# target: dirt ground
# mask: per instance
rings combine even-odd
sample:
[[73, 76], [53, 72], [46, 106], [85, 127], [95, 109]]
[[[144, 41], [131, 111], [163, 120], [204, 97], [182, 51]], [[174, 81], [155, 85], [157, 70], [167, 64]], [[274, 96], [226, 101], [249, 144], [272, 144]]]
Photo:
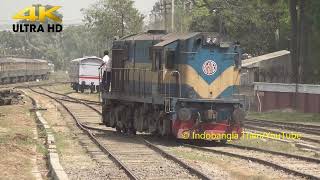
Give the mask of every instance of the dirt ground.
[[37, 159], [37, 163], [41, 164], [37, 168], [41, 171], [46, 175], [47, 170], [45, 166], [40, 166], [46, 163], [44, 159], [46, 152], [44, 146], [40, 140], [34, 139], [35, 136], [34, 131], [36, 127], [36, 123], [34, 118], [34, 114], [29, 111], [32, 106], [30, 100], [25, 98], [26, 102], [23, 104], [7, 106], [0, 106], [0, 169], [1, 175], [0, 179], [36, 179], [32, 173], [34, 170], [35, 163], [32, 163], [34, 159]]
[[70, 179], [105, 179], [106, 175], [105, 170], [94, 160], [90, 156], [85, 148], [80, 144], [78, 136], [82, 131], [77, 128], [74, 121], [66, 111], [55, 101], [43, 96], [31, 92], [31, 91], [25, 90], [29, 95], [38, 100], [41, 107], [48, 109], [42, 112], [43, 116], [51, 127], [55, 137], [58, 152], [59, 156], [60, 162], [67, 174]]

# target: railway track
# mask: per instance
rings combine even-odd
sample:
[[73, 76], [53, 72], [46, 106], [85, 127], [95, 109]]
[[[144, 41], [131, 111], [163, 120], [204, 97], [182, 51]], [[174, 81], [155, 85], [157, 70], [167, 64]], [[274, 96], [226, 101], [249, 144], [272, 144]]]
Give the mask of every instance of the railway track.
[[97, 101], [93, 101], [79, 98], [75, 98], [70, 96], [66, 94], [63, 94], [48, 90], [48, 89], [42, 87], [38, 87], [38, 88], [48, 92], [52, 94], [54, 94], [60, 96], [65, 97], [75, 102], [79, 102], [80, 101], [85, 103], [88, 104], [101, 105], [101, 102]]
[[246, 125], [247, 124], [265, 127], [271, 127], [289, 130], [300, 132], [308, 134], [320, 135], [320, 126], [316, 125], [303, 124], [299, 123], [294, 123], [280, 122], [265, 120], [252, 119], [248, 120], [248, 119], [244, 121]]
[[[85, 103], [87, 102], [75, 98], [65, 99], [66, 95], [42, 89], [47, 92], [43, 93], [40, 93], [54, 99], [64, 106], [67, 110], [74, 118], [76, 122], [89, 131], [96, 140], [98, 145], [105, 152], [121, 167], [129, 171], [125, 173], [132, 179], [146, 179], [151, 178], [145, 175], [150, 172], [154, 178], [155, 176], [155, 169], [160, 170], [156, 173], [160, 173], [164, 171], [172, 173], [164, 175], [170, 177], [175, 176], [175, 171], [167, 170], [163, 169], [165, 163], [161, 163], [164, 159], [168, 161], [174, 161], [177, 166], [174, 166], [174, 169], [183, 167], [183, 170], [179, 169], [180, 178], [191, 178], [210, 179], [210, 178], [189, 166], [175, 157], [169, 154], [158, 146], [139, 136], [125, 136], [117, 134], [114, 131], [99, 127], [100, 118], [96, 119], [93, 121], [89, 121], [85, 115], [89, 112], [83, 108], [79, 108], [79, 102], [91, 110], [95, 109], [95, 113], [101, 116], [101, 110]], [[257, 148], [235, 145], [229, 145], [226, 147], [201, 147], [187, 144], [183, 144], [183, 146], [217, 154], [221, 154], [242, 159], [248, 160], [271, 167], [277, 170], [281, 170], [287, 173], [310, 179], [320, 179], [320, 160], [308, 157], [301, 156], [280, 152], [266, 150]], [[146, 171], [141, 172], [141, 166], [147, 166]], [[59, 97], [53, 97], [46, 93], [51, 93]], [[196, 176], [190, 176], [187, 172], [190, 172]], [[165, 176], [159, 176], [160, 179]], [[82, 113], [78, 113], [80, 110]], [[147, 146], [151, 148], [146, 148]]]
[[[263, 127], [256, 125], [251, 125], [246, 124], [245, 127], [246, 128], [252, 130], [254, 130], [262, 132], [268, 132], [276, 134], [280, 134], [289, 135], [289, 132], [287, 131], [283, 131], [285, 130], [281, 128], [269, 127]], [[320, 136], [318, 135], [302, 133], [300, 133], [301, 135], [300, 140], [313, 143], [320, 144]], [[293, 133], [297, 133], [299, 132], [295, 132]]]
[[93, 111], [93, 108], [85, 103], [71, 98], [71, 101], [63, 101], [61, 96], [66, 96], [56, 93], [51, 93], [41, 88], [42, 92], [37, 90], [31, 89], [34, 92], [48, 97], [55, 100], [57, 102], [70, 114], [75, 121], [78, 127], [83, 130], [98, 147], [118, 166], [123, 169], [130, 179], [168, 179], [168, 177], [174, 177], [174, 179], [213, 179], [183, 162], [174, 156], [169, 154], [153, 144], [145, 140], [135, 136], [131, 137], [117, 134], [113, 131], [98, 126], [93, 127], [86, 124], [99, 124], [101, 114], [97, 111]]
[[311, 179], [320, 179], [320, 160], [312, 158], [301, 156], [294, 155], [285, 153], [272, 151], [249, 147], [234, 145], [230, 145], [222, 147], [203, 147], [187, 144], [183, 144], [184, 146], [199, 150], [233, 157], [251, 161], [271, 167], [277, 170], [281, 170], [290, 174], [304, 178]]
[[31, 81], [33, 82], [23, 82], [19, 83], [11, 84], [0, 85], [0, 89], [7, 88], [27, 88], [36, 87], [45, 86], [49, 86], [57, 84], [64, 84], [71, 83], [66, 81], [49, 82], [37, 82]]

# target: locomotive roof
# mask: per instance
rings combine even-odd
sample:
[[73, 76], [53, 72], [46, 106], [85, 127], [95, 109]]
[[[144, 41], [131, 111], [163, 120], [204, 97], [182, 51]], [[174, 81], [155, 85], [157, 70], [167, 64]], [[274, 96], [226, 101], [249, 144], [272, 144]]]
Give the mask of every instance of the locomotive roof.
[[126, 36], [118, 40], [126, 41], [129, 40], [161, 40], [162, 37], [166, 35], [166, 33], [160, 33], [154, 34], [156, 33], [152, 33], [146, 32], [148, 33], [143, 33], [137, 34]]
[[11, 57], [2, 57], [4, 58], [0, 58], [0, 63], [9, 62], [17, 63], [21, 62], [20, 63], [28, 62], [32, 62], [36, 63], [34, 62], [42, 63], [47, 62], [46, 60], [36, 59], [19, 58]]
[[173, 42], [177, 40], [185, 40], [198, 35], [202, 33], [199, 32], [195, 32], [191, 33], [170, 33], [164, 36], [163, 36], [161, 40], [164, 40], [153, 46], [159, 47], [160, 46], [164, 46]]
[[195, 36], [202, 35], [202, 34], [217, 37], [219, 36], [219, 34], [214, 32], [197, 32], [177, 33], [166, 33], [162, 31], [161, 31], [154, 33], [153, 33], [149, 31], [145, 33], [136, 34], [127, 36], [120, 39], [118, 40], [120, 41], [147, 40], [157, 40], [162, 41], [153, 46], [159, 47], [164, 46], [173, 42], [177, 40], [186, 40]]
[[98, 59], [102, 61], [102, 58], [95, 56], [86, 56], [84, 57], [75, 59], [70, 62], [79, 62], [84, 60], [93, 59]]

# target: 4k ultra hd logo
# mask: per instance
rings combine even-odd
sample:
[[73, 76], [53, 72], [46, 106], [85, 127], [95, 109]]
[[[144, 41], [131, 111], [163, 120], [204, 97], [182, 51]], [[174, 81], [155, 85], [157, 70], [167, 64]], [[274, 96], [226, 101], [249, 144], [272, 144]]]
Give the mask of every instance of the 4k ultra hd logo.
[[63, 26], [59, 23], [62, 23], [62, 19], [56, 14], [57, 10], [61, 8], [61, 6], [49, 6], [33, 5], [35, 6], [31, 6], [19, 11], [18, 13], [13, 16], [13, 19], [19, 20], [18, 24], [13, 24], [13, 31], [16, 32], [60, 32], [63, 30]]

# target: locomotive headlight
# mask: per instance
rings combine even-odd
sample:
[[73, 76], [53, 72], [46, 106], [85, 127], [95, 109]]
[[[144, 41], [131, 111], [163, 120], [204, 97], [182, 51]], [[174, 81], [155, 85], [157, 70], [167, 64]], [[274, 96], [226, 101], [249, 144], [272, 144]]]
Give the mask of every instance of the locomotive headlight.
[[181, 108], [178, 112], [178, 116], [179, 120], [190, 120], [191, 119], [191, 115], [192, 113], [190, 109], [186, 108]]

